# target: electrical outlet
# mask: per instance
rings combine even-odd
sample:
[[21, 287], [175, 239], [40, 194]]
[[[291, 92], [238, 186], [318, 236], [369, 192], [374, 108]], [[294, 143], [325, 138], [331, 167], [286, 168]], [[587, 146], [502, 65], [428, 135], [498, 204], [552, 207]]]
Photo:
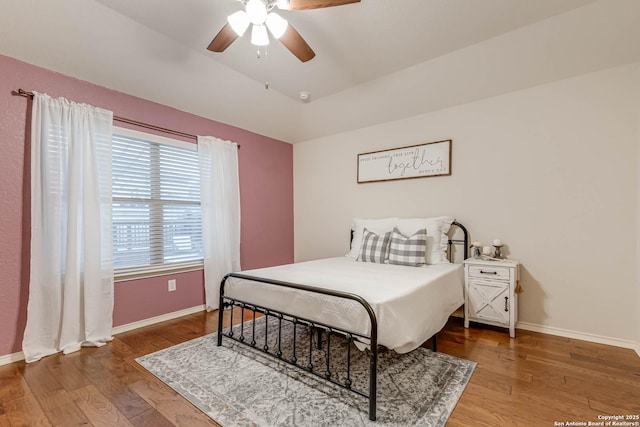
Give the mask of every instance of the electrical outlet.
[[168, 290], [169, 292], [176, 291], [176, 280], [174, 279], [170, 279], [172, 280], [168, 280]]

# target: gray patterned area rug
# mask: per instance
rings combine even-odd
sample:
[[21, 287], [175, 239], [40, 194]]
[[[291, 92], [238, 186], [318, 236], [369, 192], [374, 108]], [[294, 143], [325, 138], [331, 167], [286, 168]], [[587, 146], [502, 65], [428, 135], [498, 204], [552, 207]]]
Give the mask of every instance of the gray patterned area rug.
[[[217, 422], [224, 426], [406, 426], [410, 425], [443, 426], [457, 403], [475, 367], [475, 363], [423, 348], [402, 355], [389, 350], [379, 353], [378, 368], [377, 421], [368, 420], [368, 400], [354, 393], [332, 385], [282, 361], [266, 356], [257, 350], [224, 338], [222, 347], [216, 347], [216, 334], [211, 334], [138, 358], [137, 362]], [[331, 336], [329, 366], [333, 376], [343, 383], [346, 378], [346, 359], [349, 354], [352, 362], [350, 375], [354, 388], [368, 392], [368, 355], [351, 344], [351, 350], [347, 351], [348, 342], [343, 337]], [[299, 325], [296, 329], [296, 355], [299, 363], [307, 365], [310, 345], [308, 328]], [[256, 320], [255, 336], [250, 322], [245, 323], [243, 332], [249, 342], [254, 338], [260, 348], [264, 346], [264, 317]], [[282, 357], [290, 359], [293, 355], [293, 326], [283, 323]], [[312, 363], [323, 372], [326, 368], [326, 333], [325, 342], [320, 350], [312, 346]], [[272, 316], [269, 321], [267, 346], [276, 350], [277, 322]], [[234, 329], [235, 334], [241, 333], [239, 324]]]

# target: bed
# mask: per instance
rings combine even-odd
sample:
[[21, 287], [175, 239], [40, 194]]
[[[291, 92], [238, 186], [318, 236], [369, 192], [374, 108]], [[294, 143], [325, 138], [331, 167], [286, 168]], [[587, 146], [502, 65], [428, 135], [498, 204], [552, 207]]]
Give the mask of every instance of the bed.
[[[464, 226], [452, 220], [445, 242], [448, 262], [417, 267], [358, 261], [351, 257], [330, 258], [227, 274], [221, 283], [220, 300], [218, 345], [222, 345], [223, 337], [245, 344], [369, 399], [369, 419], [376, 420], [377, 358], [379, 347], [403, 353], [413, 350], [432, 337], [435, 351], [435, 338], [453, 312], [463, 304], [463, 271], [461, 263], [453, 263], [456, 254], [455, 245], [462, 246], [462, 259], [467, 258], [468, 236]], [[291, 322], [295, 329], [301, 325], [317, 335], [317, 347], [326, 346], [326, 367], [311, 364], [312, 350], [309, 344], [308, 361], [305, 354], [296, 354], [296, 334], [293, 335], [293, 357], [284, 355], [280, 350], [255, 341], [256, 313], [277, 319], [277, 327], [272, 326], [268, 333], [277, 335], [278, 347], [283, 322]], [[338, 335], [369, 354], [370, 366], [368, 390], [360, 390], [353, 387], [349, 373], [351, 359], [347, 357], [347, 377], [339, 380], [332, 374], [329, 362], [331, 338]], [[246, 310], [253, 314], [253, 331], [235, 331], [232, 327], [222, 330], [223, 310], [239, 307], [244, 319]], [[461, 234], [461, 238], [449, 237]]]

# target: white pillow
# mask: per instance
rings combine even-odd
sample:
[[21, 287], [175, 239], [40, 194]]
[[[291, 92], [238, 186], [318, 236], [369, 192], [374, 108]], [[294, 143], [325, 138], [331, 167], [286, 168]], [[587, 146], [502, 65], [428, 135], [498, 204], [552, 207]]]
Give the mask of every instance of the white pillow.
[[370, 231], [380, 235], [382, 235], [393, 230], [399, 218], [395, 217], [394, 218], [376, 219], [370, 219], [354, 218], [352, 227], [354, 231], [354, 236], [351, 244], [351, 248], [349, 252], [346, 256], [350, 258], [357, 259], [361, 249], [364, 229], [365, 227]]
[[419, 230], [427, 228], [427, 253], [426, 258], [427, 264], [434, 264], [449, 263], [447, 256], [447, 246], [449, 238], [447, 234], [455, 218], [448, 216], [440, 216], [442, 217], [403, 219], [399, 219], [396, 225], [398, 229], [402, 234], [410, 236], [414, 234]]

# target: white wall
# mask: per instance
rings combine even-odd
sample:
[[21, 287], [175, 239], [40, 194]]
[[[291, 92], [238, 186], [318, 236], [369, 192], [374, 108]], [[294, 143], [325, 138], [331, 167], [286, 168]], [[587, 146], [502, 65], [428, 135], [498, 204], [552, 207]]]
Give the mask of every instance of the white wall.
[[[638, 125], [640, 78], [640, 62], [532, 88], [469, 104], [294, 145], [294, 193], [295, 249], [297, 261], [344, 254], [348, 247], [348, 232], [352, 217], [423, 216], [450, 214], [469, 227], [473, 239], [485, 242], [498, 237], [507, 243], [509, 256], [522, 261], [522, 284], [525, 292], [520, 298], [520, 322], [541, 326], [620, 340], [628, 345], [636, 341], [637, 299], [637, 274]], [[366, 184], [356, 184], [356, 158], [358, 153], [432, 141], [453, 139], [453, 176]]]

